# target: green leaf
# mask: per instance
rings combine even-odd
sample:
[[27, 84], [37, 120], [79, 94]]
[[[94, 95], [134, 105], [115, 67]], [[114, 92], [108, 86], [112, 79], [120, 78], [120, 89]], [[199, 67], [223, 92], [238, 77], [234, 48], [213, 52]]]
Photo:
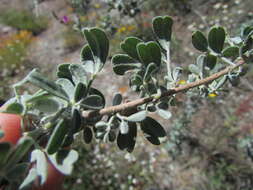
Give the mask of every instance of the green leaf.
[[11, 146], [9, 143], [0, 143], [0, 151], [1, 149], [0, 154], [0, 167], [6, 164], [6, 162], [10, 154]]
[[208, 42], [206, 38], [202, 32], [198, 31], [197, 31], [193, 33], [192, 38], [192, 43], [195, 48], [200, 51], [205, 52], [208, 50]]
[[71, 80], [72, 80], [72, 77], [70, 72], [69, 69], [70, 64], [60, 64], [57, 68], [57, 76], [60, 78], [65, 78]]
[[175, 67], [173, 70], [172, 76], [175, 82], [176, 80], [177, 82], [177, 80], [182, 72], [184, 70], [180, 67]]
[[76, 85], [75, 90], [74, 101], [77, 102], [78, 102], [87, 95], [87, 89], [85, 85], [86, 84], [84, 84], [80, 82]]
[[7, 180], [15, 181], [19, 181], [22, 176], [26, 173], [30, 165], [29, 163], [21, 163], [17, 164], [11, 168], [11, 169], [7, 171], [6, 176], [9, 179]]
[[78, 110], [74, 108], [72, 109], [71, 120], [71, 124], [70, 135], [72, 136], [77, 132], [78, 132], [81, 126], [82, 122], [82, 117], [79, 111], [80, 110]]
[[71, 146], [71, 145], [74, 141], [74, 139], [73, 134], [69, 131], [68, 135], [66, 135], [64, 139], [61, 147], [66, 148], [67, 146], [67, 148]]
[[73, 81], [75, 84], [82, 83], [86, 85], [88, 84], [88, 78], [85, 70], [83, 66], [84, 65], [78, 64], [71, 64], [69, 68], [70, 71], [72, 76]]
[[18, 114], [18, 115], [22, 114], [24, 109], [22, 104], [20, 104], [16, 102], [13, 103], [9, 104], [8, 104], [4, 111], [5, 113]]
[[244, 42], [241, 48], [240, 49], [240, 55], [242, 55], [253, 48], [253, 39], [251, 38], [249, 38], [245, 41]]
[[114, 142], [116, 138], [116, 136], [115, 131], [110, 131], [108, 137], [108, 138], [110, 142]]
[[215, 26], [217, 27], [212, 27], [208, 35], [208, 42], [211, 49], [217, 53], [221, 53], [223, 48], [226, 36], [226, 35], [225, 31], [223, 27]]
[[136, 91], [137, 90], [139, 90], [139, 87], [143, 84], [143, 80], [141, 75], [137, 74], [135, 74], [131, 77], [130, 81], [130, 85], [132, 89]]
[[248, 35], [252, 35], [253, 33], [252, 34], [253, 30], [253, 26], [247, 26], [243, 28], [242, 28], [241, 32], [241, 36], [245, 39], [246, 39], [250, 36]]
[[[109, 41], [104, 31], [98, 28], [94, 28], [88, 29], [87, 28], [83, 30], [83, 32], [85, 36], [92, 51], [93, 55], [93, 56], [98, 57], [103, 64], [105, 63], [109, 52]], [[95, 61], [95, 58], [94, 59]]]
[[153, 73], [155, 73], [158, 69], [158, 68], [155, 63], [150, 63], [147, 67], [144, 77], [144, 81], [148, 82], [151, 78]]
[[159, 67], [161, 63], [161, 50], [159, 46], [156, 42], [152, 42], [144, 43], [142, 42], [137, 45], [137, 50], [139, 58], [145, 65], [146, 66], [150, 63], [154, 63]]
[[112, 59], [113, 69], [116, 74], [120, 75], [124, 75], [126, 71], [135, 69], [139, 69], [141, 68], [141, 64], [136, 62], [136, 61], [127, 55], [123, 54], [116, 54], [118, 55], [114, 55]]
[[64, 158], [65, 160], [68, 155], [70, 151], [69, 149], [63, 149], [59, 150], [56, 154], [56, 158], [57, 164], [61, 164], [59, 165], [63, 164]]
[[92, 131], [89, 127], [85, 127], [83, 131], [83, 136], [84, 142], [88, 144], [91, 143], [93, 135]]
[[69, 127], [67, 123], [67, 122], [62, 119], [57, 123], [57, 124], [54, 129], [53, 132], [50, 137], [46, 148], [48, 153], [49, 154], [53, 154], [58, 151], [58, 150], [61, 146], [63, 142], [63, 140], [68, 131]]
[[215, 87], [216, 90], [222, 87], [226, 82], [228, 77], [226, 76], [228, 75], [225, 75], [219, 79]]
[[117, 138], [117, 144], [120, 150], [125, 150], [125, 148], [128, 152], [132, 152], [134, 150], [135, 142], [136, 144], [137, 128], [136, 123], [130, 122], [128, 123], [129, 127], [129, 130], [127, 134], [121, 134], [119, 131]]
[[120, 45], [121, 49], [126, 53], [132, 58], [136, 60], [139, 60], [139, 57], [137, 51], [137, 46], [141, 41], [142, 43], [142, 40], [138, 38], [134, 37], [129, 37], [125, 39]]
[[207, 54], [204, 59], [205, 64], [208, 68], [212, 70], [216, 65], [217, 61], [217, 57], [213, 55], [209, 54]]
[[145, 136], [151, 143], [155, 145], [159, 145], [161, 143], [161, 139], [164, 139], [166, 137], [166, 133], [162, 126], [155, 120], [150, 117], [146, 117], [146, 119], [141, 122], [141, 129], [143, 132]]
[[153, 30], [156, 35], [159, 39], [164, 40], [168, 42], [171, 41], [172, 28], [173, 22], [172, 18], [168, 16], [157, 16], [159, 17], [155, 17], [152, 22], [153, 24]]
[[103, 94], [98, 90], [94, 88], [90, 88], [89, 93], [89, 95], [97, 95], [101, 97], [102, 101], [103, 107], [105, 106], [105, 98]]
[[102, 109], [104, 107], [102, 98], [100, 96], [96, 95], [90, 95], [81, 101], [81, 105], [84, 109], [88, 109], [97, 110]]
[[45, 97], [41, 96], [41, 97], [37, 99], [32, 102], [33, 109], [39, 110], [41, 112], [50, 114], [54, 113], [58, 111], [60, 106], [58, 102], [55, 99], [51, 98], [50, 98], [46, 96]]
[[47, 167], [48, 169], [47, 164], [48, 166], [47, 161], [47, 159], [45, 155], [45, 153], [38, 149], [36, 149], [32, 151], [31, 156], [31, 162], [36, 162], [36, 165], [35, 165], [37, 176], [40, 176], [40, 183], [41, 185], [45, 183], [47, 178]]
[[112, 104], [113, 106], [121, 104], [121, 103], [123, 99], [122, 95], [120, 93], [116, 93], [113, 98]]
[[140, 111], [131, 115], [126, 118], [127, 121], [134, 122], [139, 122], [143, 121], [146, 117], [147, 116], [147, 112], [144, 110], [145, 111]]
[[229, 47], [228, 47], [222, 51], [222, 55], [225, 57], [230, 58], [230, 57], [235, 58], [239, 56], [239, 48], [236, 46], [231, 46]]
[[19, 189], [22, 189], [32, 183], [37, 177], [37, 172], [35, 168], [31, 168], [29, 171], [28, 175], [27, 176], [19, 187]]
[[74, 92], [75, 92], [74, 88], [75, 88], [73, 84], [70, 80], [63, 78], [61, 78], [57, 80], [56, 83], [62, 87], [62, 88], [66, 93], [69, 99], [69, 100], [73, 100], [74, 98]]
[[88, 44], [84, 46], [81, 51], [81, 61], [83, 64], [83, 66], [86, 72], [89, 73], [95, 74], [95, 73], [99, 71], [99, 67], [100, 65], [99, 63], [95, 63], [95, 61], [94, 61], [92, 52], [90, 47]]
[[62, 163], [59, 164], [57, 161], [57, 154], [49, 155], [49, 159], [51, 162], [55, 167], [55, 168], [63, 174], [66, 175], [70, 175], [72, 172], [74, 164], [77, 160], [78, 159], [78, 155], [77, 151], [73, 150], [70, 150], [68, 154], [65, 158]]
[[85, 44], [81, 50], [81, 55], [80, 59], [82, 63], [83, 61], [84, 65], [86, 61], [89, 61], [94, 62], [93, 55], [92, 51], [89, 45], [87, 43], [86, 46]]
[[191, 73], [193, 73], [197, 75], [201, 75], [201, 71], [200, 71], [199, 67], [194, 64], [190, 64], [188, 67], [188, 68]]
[[34, 144], [34, 140], [30, 137], [28, 136], [26, 137], [22, 137], [18, 142], [17, 146], [15, 148], [14, 152], [10, 157], [7, 164], [9, 168], [10, 168], [16, 164], [16, 163], [20, 162], [25, 155], [26, 155], [33, 145]]
[[26, 79], [34, 85], [50, 93], [51, 94], [63, 99], [68, 100], [68, 96], [62, 88], [58, 85], [52, 81], [49, 80], [45, 77], [39, 73], [34, 69], [34, 70], [30, 72], [26, 78]]

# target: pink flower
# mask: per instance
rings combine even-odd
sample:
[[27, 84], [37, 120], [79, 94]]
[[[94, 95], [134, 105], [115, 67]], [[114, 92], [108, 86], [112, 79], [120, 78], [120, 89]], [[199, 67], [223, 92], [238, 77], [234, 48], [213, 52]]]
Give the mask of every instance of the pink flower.
[[66, 24], [70, 21], [68, 17], [67, 16], [63, 16], [61, 19], [61, 22], [65, 24]]

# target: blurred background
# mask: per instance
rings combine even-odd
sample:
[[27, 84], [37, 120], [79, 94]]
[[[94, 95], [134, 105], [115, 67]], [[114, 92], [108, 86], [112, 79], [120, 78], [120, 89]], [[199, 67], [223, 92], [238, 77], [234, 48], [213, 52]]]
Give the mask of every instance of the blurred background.
[[[172, 113], [172, 119], [166, 121], [156, 116], [166, 129], [168, 136], [168, 140], [159, 146], [150, 145], [142, 136], [138, 136], [136, 147], [132, 154], [120, 151], [115, 144], [104, 144], [100, 142], [93, 142], [90, 146], [78, 141], [73, 148], [79, 151], [80, 159], [76, 164], [72, 176], [67, 177], [64, 184], [64, 189], [81, 190], [85, 189], [90, 190], [96, 189], [109, 190], [119, 189], [126, 190], [253, 190], [253, 184], [253, 90], [253, 70], [251, 66], [246, 77], [242, 79], [237, 87], [228, 86], [226, 90], [217, 96], [204, 99], [196, 96], [186, 97], [182, 95], [178, 95], [179, 106], [169, 108]], [[37, 68], [51, 78], [55, 78], [54, 72], [58, 64], [69, 62], [74, 63], [79, 63], [80, 51], [85, 41], [78, 29], [97, 26], [103, 28], [111, 39], [110, 50], [110, 55], [121, 52], [119, 44], [127, 36], [136, 36], [144, 40], [150, 40], [154, 39], [151, 26], [152, 18], [159, 15], [171, 15], [174, 20], [172, 44], [172, 58], [173, 66], [177, 65], [187, 69], [188, 65], [194, 62], [198, 54], [193, 48], [191, 41], [192, 31], [200, 30], [206, 33], [212, 25], [223, 25], [231, 36], [239, 34], [241, 28], [247, 25], [253, 25], [253, 0], [247, 0], [0, 0], [0, 105], [13, 95], [11, 85], [20, 80], [33, 68]], [[125, 99], [133, 99], [137, 96], [128, 87], [127, 78], [116, 76], [112, 71], [110, 60], [94, 84], [106, 95], [107, 105], [111, 104], [111, 95], [117, 92], [121, 92]]]

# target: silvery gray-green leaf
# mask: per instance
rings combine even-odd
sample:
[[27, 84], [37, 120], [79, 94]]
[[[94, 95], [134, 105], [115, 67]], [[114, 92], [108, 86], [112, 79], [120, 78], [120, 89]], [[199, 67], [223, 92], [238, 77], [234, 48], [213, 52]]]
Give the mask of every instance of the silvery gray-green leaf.
[[75, 88], [73, 84], [69, 80], [64, 78], [61, 78], [57, 80], [56, 83], [61, 86], [64, 91], [65, 91], [71, 101], [72, 100], [74, 99]]
[[122, 120], [119, 127], [120, 131], [120, 133], [124, 135], [128, 133], [129, 131], [129, 127], [127, 122], [123, 120]]
[[147, 66], [146, 71], [144, 77], [144, 79], [143, 80], [147, 82], [150, 80], [154, 72], [155, 73], [158, 69], [158, 68], [155, 63], [151, 63]]
[[163, 109], [158, 109], [157, 111], [158, 115], [165, 119], [170, 119], [172, 115], [171, 112]]
[[68, 153], [68, 154], [62, 162], [60, 165], [57, 161], [56, 155], [57, 156], [56, 154], [50, 155], [49, 154], [49, 159], [50, 161], [55, 167], [58, 171], [65, 175], [70, 175], [72, 172], [74, 165], [74, 164], [77, 160], [78, 159], [78, 155], [77, 151], [73, 150], [70, 150]]
[[140, 111], [131, 115], [126, 118], [127, 121], [134, 122], [138, 122], [142, 121], [146, 118], [147, 114], [148, 113], [144, 110], [145, 111]]
[[32, 151], [31, 156], [31, 162], [36, 162], [36, 172], [39, 177], [40, 175], [40, 183], [41, 185], [45, 183], [47, 178], [47, 159], [45, 155], [45, 153], [38, 149], [36, 149]]
[[226, 83], [227, 79], [227, 75], [225, 75], [219, 79], [216, 86], [215, 85], [215, 89], [219, 89], [220, 88]]
[[43, 97], [39, 98], [32, 102], [32, 104], [33, 108], [40, 111], [41, 112], [50, 114], [54, 113], [58, 111], [60, 106], [59, 102], [56, 102], [58, 101], [52, 98], [46, 97], [41, 96]]
[[201, 75], [201, 71], [200, 71], [199, 67], [193, 64], [190, 64], [188, 67], [189, 71], [192, 73], [196, 74], [197, 75]]
[[19, 187], [19, 189], [22, 189], [31, 184], [37, 177], [38, 176], [37, 171], [35, 168], [31, 168], [29, 171], [28, 175], [26, 177], [22, 183]]
[[71, 71], [72, 79], [75, 84], [82, 83], [86, 85], [88, 84], [88, 79], [87, 74], [82, 64], [71, 64], [69, 67], [70, 73]]
[[181, 67], [176, 67], [173, 69], [172, 76], [174, 80], [174, 81], [178, 80], [179, 77], [183, 70]]

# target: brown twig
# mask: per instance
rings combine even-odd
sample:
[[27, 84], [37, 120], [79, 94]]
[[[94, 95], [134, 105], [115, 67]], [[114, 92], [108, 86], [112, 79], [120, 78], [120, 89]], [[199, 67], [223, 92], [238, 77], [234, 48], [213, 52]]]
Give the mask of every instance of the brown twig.
[[[245, 63], [242, 59], [235, 64], [236, 65], [226, 67], [226, 68], [210, 76], [200, 80], [177, 87], [169, 90], [163, 93], [160, 98], [170, 96], [181, 92], [186, 91], [195, 87], [200, 86], [204, 84], [207, 84], [217, 79], [242, 65]], [[85, 112], [85, 110], [82, 114], [84, 118], [92, 118], [104, 115], [109, 115], [115, 113], [132, 109], [140, 105], [153, 101], [154, 97], [144, 97], [146, 98], [142, 98], [125, 103], [119, 105], [107, 107], [97, 111]]]

